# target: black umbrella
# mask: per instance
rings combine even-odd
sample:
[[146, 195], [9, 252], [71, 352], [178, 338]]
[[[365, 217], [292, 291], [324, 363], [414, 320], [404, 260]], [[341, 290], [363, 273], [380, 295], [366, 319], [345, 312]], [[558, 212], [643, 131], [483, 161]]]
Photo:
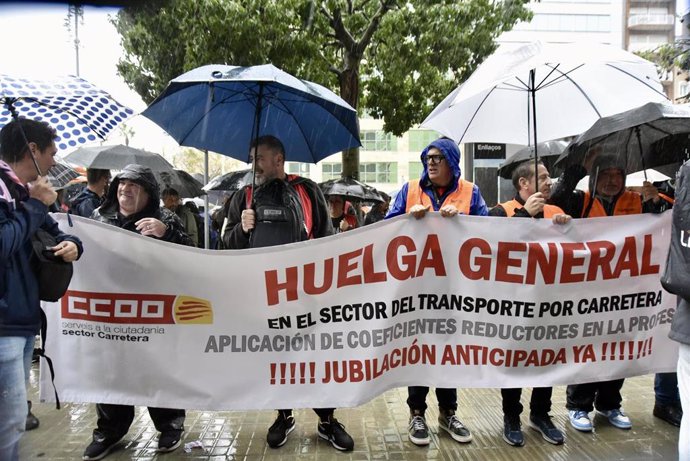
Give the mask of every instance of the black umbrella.
[[161, 191], [166, 188], [173, 188], [179, 193], [180, 197], [186, 198], [199, 196], [205, 193], [200, 182], [195, 179], [188, 173], [182, 170], [175, 170], [171, 171], [152, 171], [161, 189]]
[[383, 199], [375, 188], [352, 178], [344, 178], [334, 179], [320, 183], [319, 186], [325, 196], [334, 195], [343, 196], [346, 200], [358, 202], [360, 201], [371, 202], [383, 202]]
[[687, 104], [675, 105], [664, 103], [649, 103], [637, 108], [608, 117], [599, 119], [592, 127], [572, 141], [556, 162], [561, 167], [576, 164], [588, 165], [595, 156], [601, 154], [618, 156], [618, 163], [628, 173], [666, 165], [678, 164], [688, 157], [687, 149], [679, 147], [690, 132], [690, 108]]
[[[568, 143], [564, 141], [547, 141], [538, 145], [538, 154], [539, 158], [553, 176], [552, 168], [559, 155], [564, 151]], [[534, 148], [530, 146], [520, 150], [506, 159], [500, 166], [497, 173], [500, 177], [511, 180], [514, 169], [526, 160], [530, 160], [534, 161]]]
[[89, 147], [83, 147], [76, 150], [65, 156], [65, 160], [70, 163], [88, 168], [108, 169], [121, 170], [127, 165], [132, 164], [138, 164], [148, 167], [154, 171], [173, 171], [174, 167], [163, 157], [159, 154], [123, 145], [108, 145]]
[[202, 188], [206, 191], [216, 190], [229, 191], [236, 191], [247, 185], [252, 184], [252, 169], [244, 169], [241, 170], [230, 172], [214, 178]]

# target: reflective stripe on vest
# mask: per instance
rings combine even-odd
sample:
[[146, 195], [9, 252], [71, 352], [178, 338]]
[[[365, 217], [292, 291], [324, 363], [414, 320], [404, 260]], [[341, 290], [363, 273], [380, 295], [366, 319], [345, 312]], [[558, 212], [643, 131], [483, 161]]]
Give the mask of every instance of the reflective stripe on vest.
[[[459, 212], [468, 215], [470, 214], [470, 210], [474, 183], [460, 179], [456, 190], [446, 196], [441, 206], [448, 205], [453, 205], [457, 208]], [[432, 199], [421, 189], [419, 180], [408, 181], [408, 190], [406, 200], [406, 212], [408, 212], [413, 205], [420, 204], [425, 206], [429, 206], [431, 210], [435, 209], [432, 203]]]
[[[637, 214], [642, 214], [642, 204], [640, 194], [630, 191], [625, 191], [617, 200], [614, 209], [613, 216]], [[587, 217], [604, 217], [608, 216], [604, 207], [600, 200], [595, 198]], [[582, 214], [583, 218], [592, 198], [589, 192], [585, 192]]]
[[[521, 204], [515, 199], [500, 204], [506, 212], [507, 217], [513, 217], [517, 209], [524, 208], [524, 205]], [[559, 206], [545, 204], [543, 211], [545, 218], [551, 218], [557, 214], [564, 214], [564, 212]]]

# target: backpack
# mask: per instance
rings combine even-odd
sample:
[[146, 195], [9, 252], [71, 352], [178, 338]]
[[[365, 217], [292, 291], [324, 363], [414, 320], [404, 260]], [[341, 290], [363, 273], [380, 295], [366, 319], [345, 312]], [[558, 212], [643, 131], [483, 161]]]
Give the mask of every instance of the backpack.
[[661, 279], [662, 286], [668, 291], [690, 301], [690, 162], [686, 162], [679, 168], [675, 190], [675, 199], [673, 207], [671, 239], [666, 267]]
[[248, 209], [251, 205], [253, 196], [254, 202], [253, 206], [256, 212], [256, 223], [250, 237], [250, 248], [255, 248], [279, 245], [307, 240], [308, 236], [305, 224], [304, 213], [299, 194], [291, 184], [281, 179], [274, 179], [258, 187], [254, 194], [251, 186], [246, 189], [246, 205]]

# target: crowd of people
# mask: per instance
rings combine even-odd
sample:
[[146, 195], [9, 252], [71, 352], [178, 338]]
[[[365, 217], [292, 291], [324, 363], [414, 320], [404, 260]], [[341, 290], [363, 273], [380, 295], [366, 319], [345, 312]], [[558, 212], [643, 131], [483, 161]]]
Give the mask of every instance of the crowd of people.
[[[545, 219], [562, 226], [574, 219], [661, 212], [671, 206], [652, 184], [646, 183], [638, 192], [625, 189], [625, 171], [615, 158], [604, 152], [592, 152], [588, 165], [568, 168], [555, 188], [546, 165], [527, 161], [513, 171], [514, 197], [489, 209], [477, 185], [462, 178], [458, 144], [445, 137], [432, 142], [421, 152], [422, 176], [406, 183], [389, 205], [387, 195], [363, 219], [357, 206], [338, 194], [326, 197], [313, 181], [285, 172], [286, 153], [279, 138], [264, 135], [250, 146], [249, 157], [256, 170], [255, 185], [246, 186], [232, 195], [214, 221], [220, 234], [220, 247], [229, 250], [262, 247], [324, 237], [404, 214], [421, 220], [430, 212], [437, 212], [446, 219], [464, 215]], [[48, 124], [20, 118], [7, 124], [0, 132], [0, 214], [2, 273], [0, 284], [0, 460], [17, 460], [19, 440], [27, 425], [28, 406], [26, 388], [34, 341], [40, 327], [41, 317], [35, 277], [30, 266], [32, 235], [40, 228], [52, 233], [59, 243], [51, 250], [66, 261], [76, 261], [84, 250], [79, 239], [61, 231], [48, 212], [57, 194], [43, 175], [54, 165], [56, 133]], [[148, 237], [196, 247], [201, 240], [197, 220], [181, 202], [178, 192], [168, 187], [161, 192], [152, 171], [140, 165], [128, 165], [111, 180], [109, 170], [88, 170], [88, 186], [70, 201], [71, 212]], [[631, 429], [632, 421], [623, 411], [621, 391], [624, 379], [567, 386], [567, 406], [570, 423], [576, 430], [587, 432], [594, 428], [589, 414], [595, 410], [618, 429]], [[97, 403], [97, 426], [83, 454], [83, 460], [103, 459], [127, 433], [134, 417], [134, 406]], [[690, 453], [681, 451], [690, 444], [690, 424], [683, 414], [676, 373], [657, 374], [655, 415], [680, 428], [680, 458], [690, 460]], [[532, 389], [528, 425], [554, 446], [565, 443], [564, 435], [550, 420], [552, 387]], [[472, 432], [460, 421], [457, 388], [435, 388], [439, 409], [438, 427], [459, 443], [472, 442]], [[184, 433], [185, 409], [147, 408], [159, 435], [158, 451], [167, 453], [179, 447]], [[426, 418], [428, 387], [412, 386], [408, 388], [409, 425], [408, 438], [414, 445], [429, 446], [430, 436]], [[522, 411], [520, 387], [500, 389], [504, 416], [503, 439], [513, 447], [525, 444], [520, 417]], [[317, 435], [338, 450], [351, 451], [356, 443], [335, 416], [335, 408], [317, 408]], [[282, 408], [267, 431], [266, 442], [272, 449], [284, 445], [297, 424], [291, 409]], [[686, 345], [690, 330], [688, 323], [674, 324], [675, 338]], [[590, 174], [589, 192], [579, 191], [574, 187], [585, 174]], [[680, 389], [687, 388], [688, 376], [680, 376]], [[687, 405], [690, 396], [682, 392], [682, 402]], [[679, 313], [689, 309], [686, 303], [680, 303]], [[280, 227], [270, 220], [281, 215]]]

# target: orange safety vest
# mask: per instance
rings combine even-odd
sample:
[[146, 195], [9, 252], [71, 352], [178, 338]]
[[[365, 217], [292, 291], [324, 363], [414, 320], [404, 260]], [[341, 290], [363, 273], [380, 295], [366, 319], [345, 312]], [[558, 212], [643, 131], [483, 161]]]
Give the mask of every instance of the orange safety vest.
[[[613, 216], [638, 214], [642, 214], [642, 204], [640, 194], [636, 192], [626, 190], [617, 200], [614, 209]], [[604, 217], [608, 216], [602, 203], [598, 198], [592, 198], [589, 192], [585, 192], [583, 205], [582, 216], [583, 218], [591, 200], [594, 200], [589, 213], [587, 217]]]
[[[515, 213], [516, 209], [523, 208], [525, 206], [521, 204], [515, 199], [500, 204], [506, 212], [507, 217], [513, 217]], [[551, 218], [557, 214], [564, 214], [564, 212], [559, 206], [545, 204], [543, 211], [545, 218]]]
[[[469, 215], [474, 184], [463, 179], [459, 179], [457, 189], [445, 197], [442, 205], [453, 205], [457, 208], [459, 212]], [[429, 206], [432, 210], [434, 209], [431, 198], [421, 189], [419, 180], [408, 181], [408, 190], [406, 200], [406, 211], [407, 213], [414, 204], [421, 204], [425, 206]]]

